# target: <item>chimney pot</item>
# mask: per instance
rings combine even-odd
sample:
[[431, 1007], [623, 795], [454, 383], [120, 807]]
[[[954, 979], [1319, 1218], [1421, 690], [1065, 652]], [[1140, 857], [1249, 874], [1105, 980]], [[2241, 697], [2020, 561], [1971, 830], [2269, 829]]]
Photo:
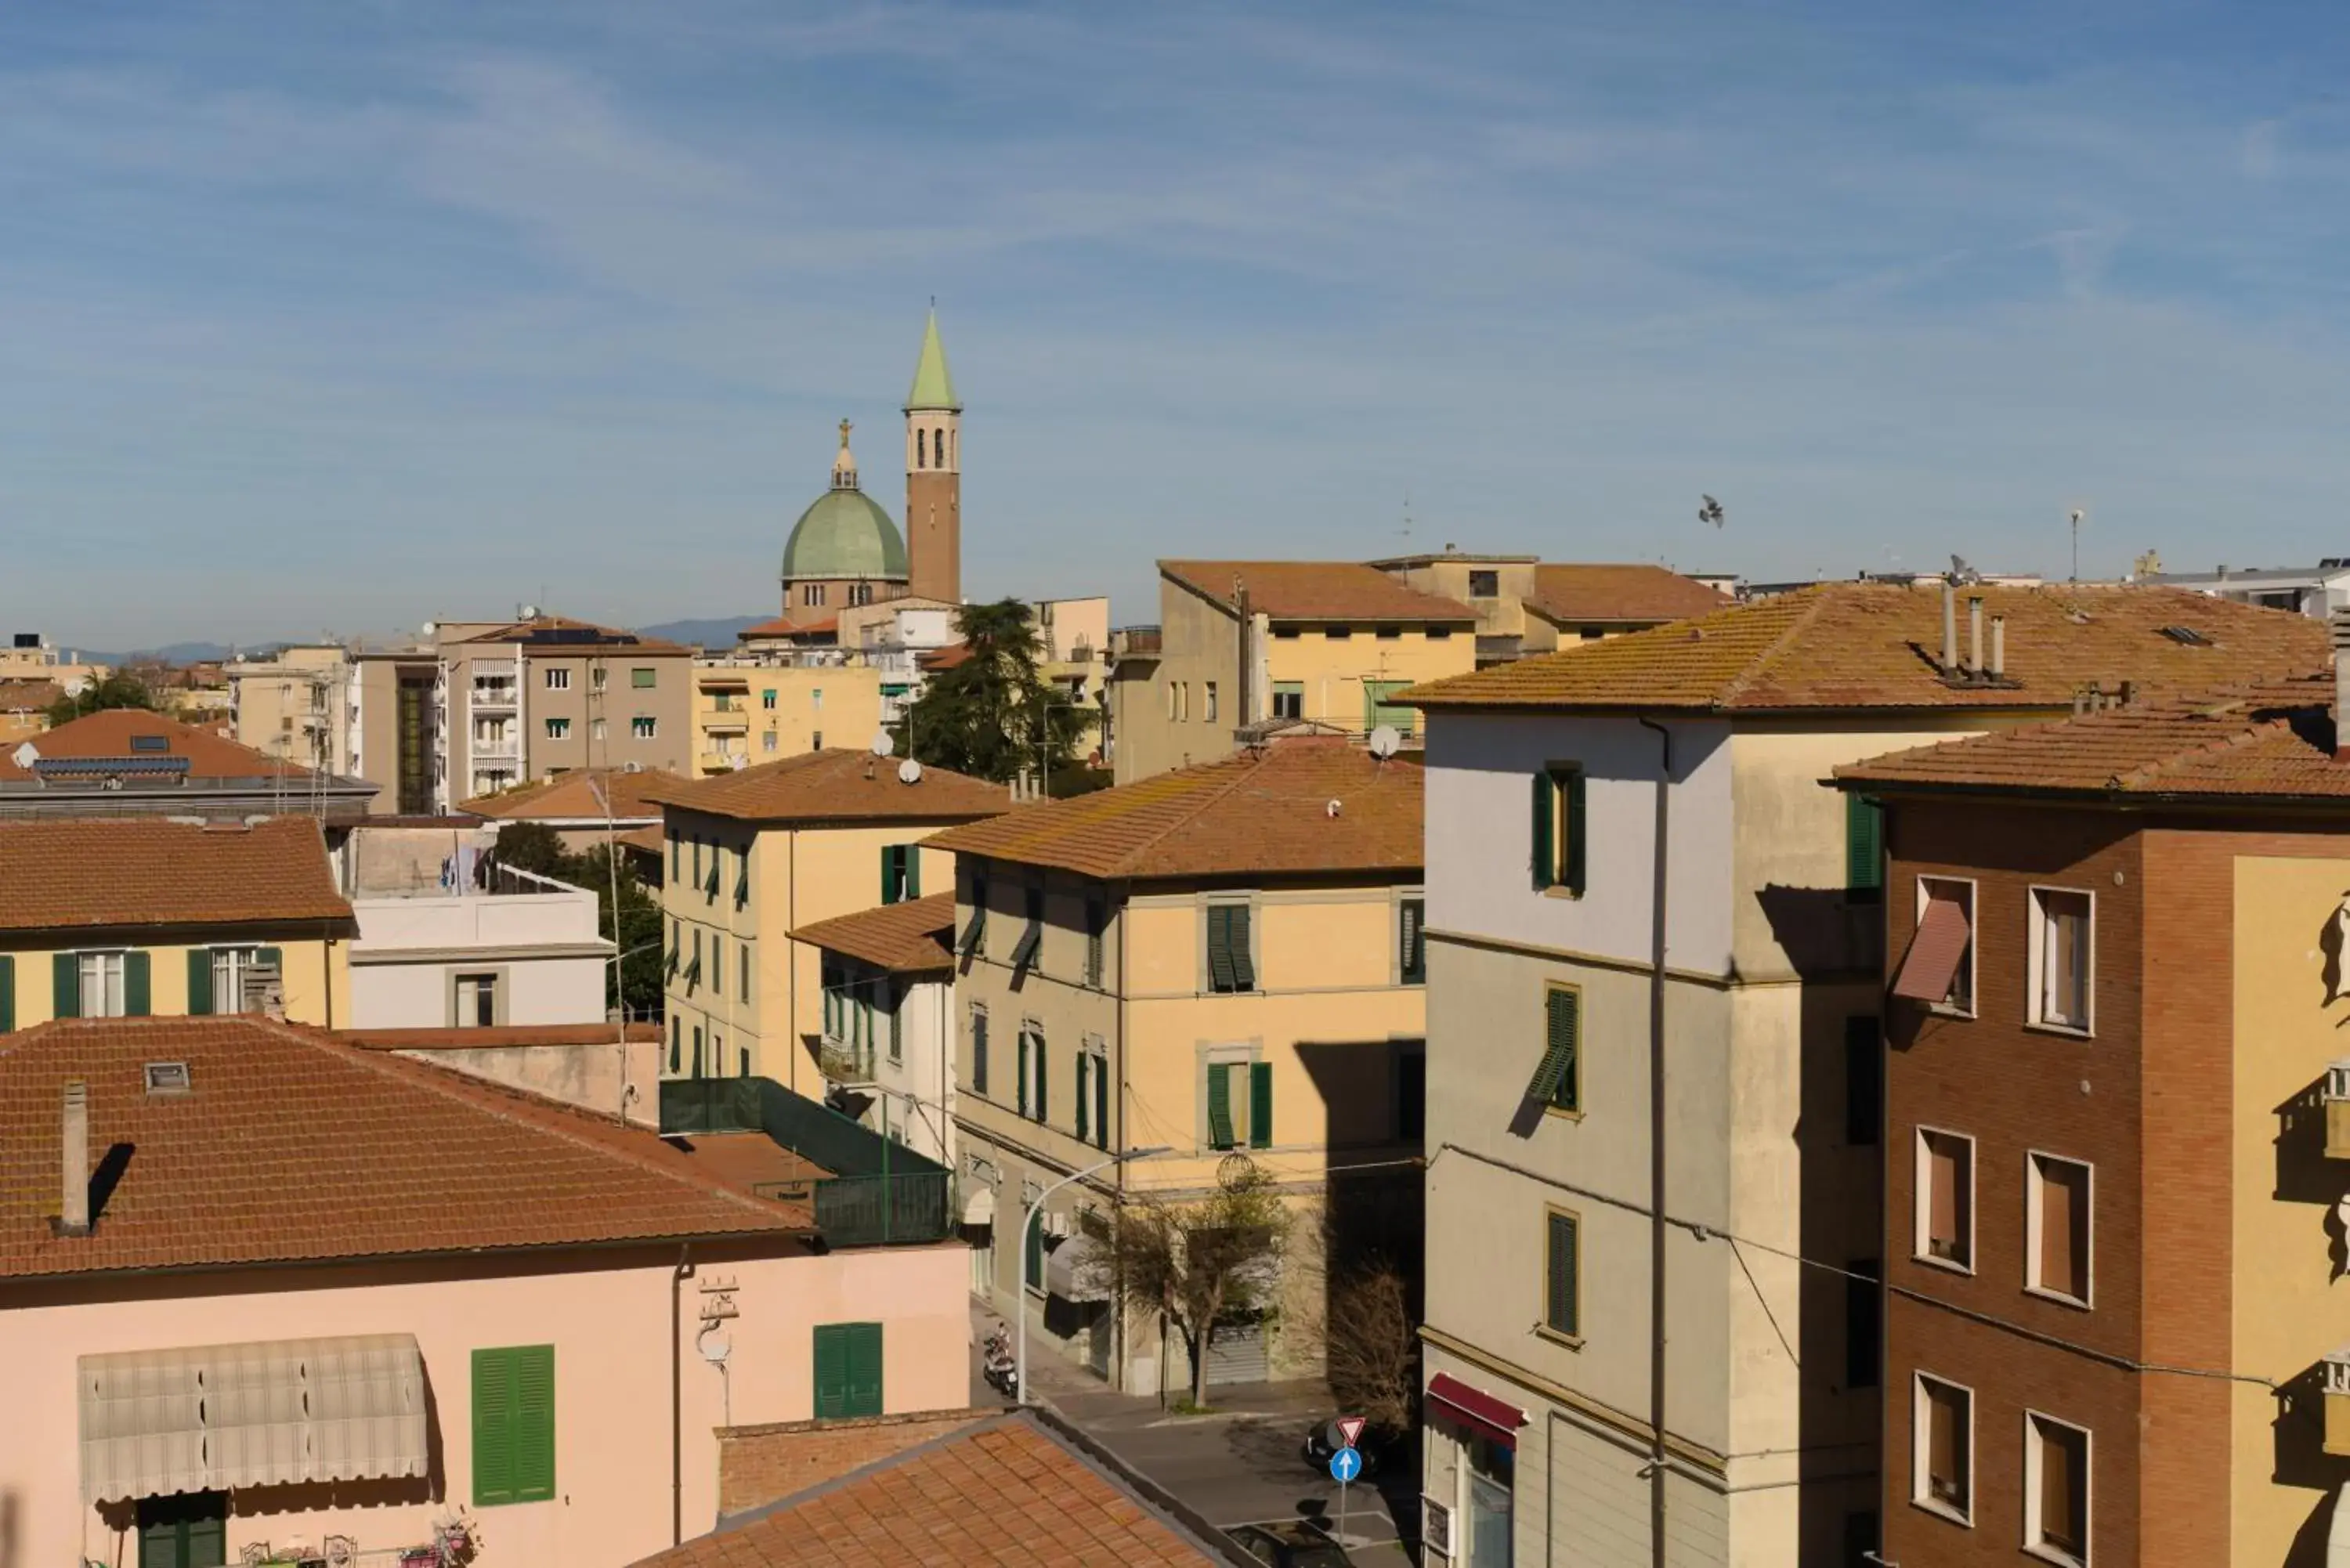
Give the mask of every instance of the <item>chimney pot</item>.
[[1980, 676], [1983, 671], [1984, 603], [1981, 596], [1970, 596], [1969, 601], [1970, 639], [1967, 671], [1971, 675]]
[[2004, 678], [2004, 616], [1992, 616], [1990, 622], [1991, 633], [1989, 675], [1994, 681]]
[[1954, 584], [1945, 581], [1943, 593], [1941, 666], [1945, 676], [1955, 673], [1958, 663], [1955, 610], [1956, 592]]
[[2335, 694], [2334, 709], [2335, 730], [2334, 759], [2338, 762], [2350, 762], [2350, 607], [2334, 608], [2329, 618]]
[[86, 1237], [90, 1231], [88, 1133], [86, 1082], [76, 1078], [64, 1086], [61, 1160], [61, 1211], [55, 1230], [59, 1236]]

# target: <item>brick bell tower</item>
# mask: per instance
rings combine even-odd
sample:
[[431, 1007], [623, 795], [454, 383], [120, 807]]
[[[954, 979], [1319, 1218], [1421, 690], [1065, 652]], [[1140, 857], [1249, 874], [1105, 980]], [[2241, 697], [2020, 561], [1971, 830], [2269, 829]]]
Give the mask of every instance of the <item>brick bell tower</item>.
[[907, 424], [907, 500], [904, 520], [909, 562], [909, 593], [957, 605], [962, 602], [960, 571], [960, 403], [955, 394], [933, 307], [927, 323], [914, 379], [904, 410]]

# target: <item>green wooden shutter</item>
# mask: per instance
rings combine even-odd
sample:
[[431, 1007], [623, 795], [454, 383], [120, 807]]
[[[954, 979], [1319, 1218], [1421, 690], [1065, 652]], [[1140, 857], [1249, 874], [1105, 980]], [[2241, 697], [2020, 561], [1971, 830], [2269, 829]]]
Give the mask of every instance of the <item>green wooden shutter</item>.
[[1850, 892], [1878, 893], [1883, 886], [1882, 852], [1882, 806], [1876, 799], [1854, 794], [1846, 794], [1846, 886]]
[[1263, 1149], [1273, 1145], [1273, 1086], [1272, 1064], [1263, 1062], [1250, 1064], [1250, 1146]]
[[0, 1034], [15, 1030], [16, 1025], [15, 964], [14, 955], [0, 953]]
[[1048, 1061], [1044, 1036], [1038, 1033], [1034, 1042], [1034, 1058], [1035, 1077], [1034, 1119], [1041, 1124], [1048, 1121]]
[[1577, 1253], [1578, 1226], [1574, 1217], [1555, 1212], [1548, 1215], [1546, 1325], [1555, 1332], [1572, 1336], [1579, 1334], [1579, 1316]]
[[556, 1399], [553, 1345], [520, 1347], [510, 1352], [514, 1370], [514, 1468], [516, 1501], [550, 1501], [556, 1494]]
[[255, 961], [259, 966], [278, 970], [282, 979], [284, 969], [284, 957], [282, 949], [276, 947], [263, 947], [256, 950]]
[[1030, 1035], [1024, 1027], [1019, 1033], [1017, 1047], [1018, 1065], [1018, 1082], [1016, 1093], [1016, 1110], [1022, 1116], [1029, 1116], [1030, 1052]]
[[921, 897], [920, 854], [918, 845], [904, 846], [904, 898], [909, 900], [916, 900]]
[[513, 1352], [505, 1349], [475, 1349], [472, 1355], [472, 1395], [473, 1500], [475, 1507], [504, 1504], [516, 1501], [515, 1440]]
[[1531, 873], [1533, 888], [1542, 891], [1555, 885], [1556, 860], [1554, 835], [1556, 814], [1556, 801], [1554, 783], [1548, 772], [1537, 772], [1532, 778]]
[[1024, 1279], [1027, 1288], [1042, 1290], [1045, 1278], [1045, 1254], [1042, 1226], [1043, 1213], [1041, 1209], [1032, 1216], [1028, 1224], [1024, 1251]]
[[988, 1019], [986, 1013], [973, 1012], [971, 1022], [972, 1056], [971, 1075], [973, 1091], [983, 1096], [988, 1093]]
[[79, 954], [61, 951], [53, 956], [53, 992], [52, 1015], [61, 1019], [81, 1016], [81, 1006], [79, 990]]
[[189, 1016], [209, 1015], [216, 1011], [213, 987], [213, 954], [210, 949], [195, 948], [186, 953], [188, 1002], [186, 1012]]
[[1075, 1136], [1082, 1142], [1088, 1138], [1088, 1119], [1089, 1101], [1088, 1089], [1089, 1056], [1081, 1050], [1076, 1058], [1076, 1094], [1074, 1117]]
[[136, 950], [125, 955], [125, 1015], [134, 1017], [150, 1016], [151, 1010], [151, 969], [150, 953]]
[[878, 1417], [884, 1410], [884, 1325], [879, 1323], [857, 1323], [846, 1326], [848, 1415]]
[[1565, 886], [1579, 898], [1586, 890], [1586, 849], [1587, 837], [1586, 812], [1586, 778], [1578, 770], [1568, 774], [1564, 782], [1565, 806], [1561, 814], [1565, 839]]
[[1251, 910], [1249, 906], [1237, 904], [1227, 907], [1227, 936], [1229, 961], [1233, 978], [1233, 989], [1242, 992], [1253, 991], [1255, 979], [1253, 963], [1250, 929]]
[[1107, 1056], [1094, 1058], [1092, 1073], [1095, 1141], [1097, 1147], [1107, 1149], [1109, 1142], [1108, 1079]]
[[1230, 1077], [1231, 1066], [1225, 1064], [1211, 1064], [1208, 1068], [1207, 1091], [1209, 1130], [1211, 1147], [1228, 1150], [1235, 1146], [1231, 1103]]
[[139, 1532], [138, 1568], [182, 1568], [182, 1530], [177, 1524], [140, 1525]]
[[1235, 979], [1232, 961], [1232, 946], [1230, 931], [1231, 906], [1211, 905], [1206, 911], [1208, 961], [1211, 991], [1230, 992], [1235, 989]]
[[187, 1520], [184, 1526], [185, 1552], [183, 1560], [189, 1568], [223, 1568], [228, 1562], [224, 1502], [222, 1513], [210, 1513]]
[[837, 1418], [849, 1414], [850, 1360], [847, 1324], [820, 1324], [814, 1328], [814, 1415], [818, 1419]]
[[1579, 1085], [1575, 1062], [1579, 1031], [1579, 995], [1570, 991], [1555, 989], [1546, 992], [1545, 1050], [1528, 1091], [1530, 1098], [1566, 1110], [1579, 1110]]
[[880, 903], [886, 906], [899, 901], [901, 884], [901, 849], [895, 846], [883, 846], [880, 849]]

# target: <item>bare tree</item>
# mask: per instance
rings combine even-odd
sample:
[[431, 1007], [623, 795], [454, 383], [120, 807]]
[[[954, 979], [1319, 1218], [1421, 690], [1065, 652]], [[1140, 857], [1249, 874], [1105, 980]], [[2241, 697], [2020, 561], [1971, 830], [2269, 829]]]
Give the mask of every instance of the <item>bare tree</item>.
[[1270, 1179], [1243, 1156], [1226, 1160], [1217, 1189], [1205, 1199], [1176, 1204], [1142, 1195], [1109, 1218], [1089, 1217], [1087, 1225], [1101, 1250], [1090, 1265], [1101, 1283], [1133, 1308], [1156, 1313], [1176, 1327], [1191, 1359], [1191, 1402], [1204, 1406], [1208, 1359], [1220, 1322], [1231, 1314], [1261, 1309], [1274, 1297], [1290, 1216]]
[[1326, 1326], [1326, 1376], [1340, 1407], [1365, 1417], [1372, 1427], [1393, 1433], [1408, 1430], [1412, 1423], [1413, 1402], [1418, 1387], [1418, 1339], [1407, 1279], [1389, 1266], [1375, 1265], [1347, 1276], [1332, 1293]]

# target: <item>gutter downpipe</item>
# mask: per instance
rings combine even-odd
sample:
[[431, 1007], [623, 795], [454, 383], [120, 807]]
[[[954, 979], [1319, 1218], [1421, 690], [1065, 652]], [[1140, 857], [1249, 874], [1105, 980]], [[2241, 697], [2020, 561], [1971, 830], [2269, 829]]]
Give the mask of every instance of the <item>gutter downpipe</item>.
[[1638, 722], [1657, 733], [1660, 743], [1659, 772], [1655, 802], [1649, 1036], [1651, 1263], [1650, 1478], [1651, 1561], [1654, 1568], [1666, 1568], [1667, 1476], [1666, 1411], [1668, 1351], [1666, 1299], [1667, 1268], [1667, 1158], [1665, 1032], [1669, 798], [1673, 770], [1670, 730], [1644, 716]]
[[682, 1544], [681, 1379], [681, 1283], [691, 1272], [690, 1243], [681, 1243], [678, 1262], [672, 1271], [671, 1296], [671, 1360], [672, 1545]]

